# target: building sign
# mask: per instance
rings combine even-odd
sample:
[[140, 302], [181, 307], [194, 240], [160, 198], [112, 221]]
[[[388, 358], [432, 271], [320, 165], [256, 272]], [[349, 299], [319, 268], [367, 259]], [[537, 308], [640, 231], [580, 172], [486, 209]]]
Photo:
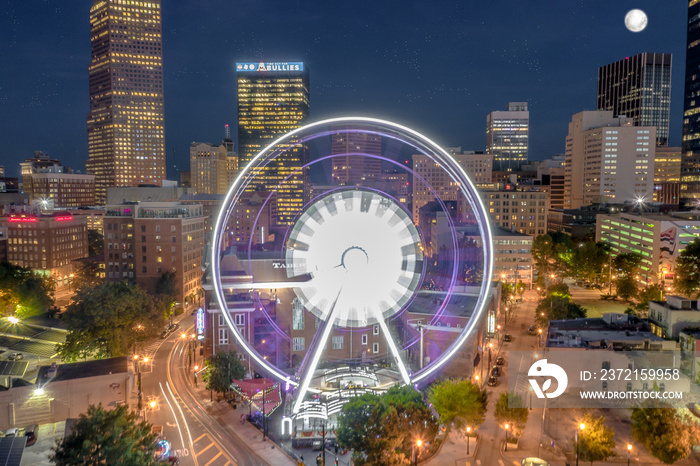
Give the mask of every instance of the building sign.
[[487, 319], [487, 332], [492, 335], [495, 331], [495, 314], [493, 311], [489, 311]]
[[257, 63], [236, 63], [236, 70], [239, 72], [262, 72], [273, 71], [271, 72], [303, 71], [303, 62], [283, 62], [273, 63], [259, 62]]
[[73, 216], [57, 216], [56, 218], [55, 216], [55, 221], [68, 221], [73, 220]]
[[198, 336], [198, 339], [203, 339], [204, 337], [204, 311], [201, 307], [197, 310], [196, 317], [196, 328]]
[[31, 223], [38, 222], [38, 218], [34, 217], [11, 217], [7, 220], [12, 223]]

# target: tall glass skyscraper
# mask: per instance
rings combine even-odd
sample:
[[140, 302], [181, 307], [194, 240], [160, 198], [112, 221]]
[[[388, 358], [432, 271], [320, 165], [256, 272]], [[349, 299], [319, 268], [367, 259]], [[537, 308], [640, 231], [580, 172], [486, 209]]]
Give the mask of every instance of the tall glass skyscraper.
[[700, 201], [700, 0], [692, 0], [689, 2], [688, 17], [684, 108], [681, 171], [681, 204], [696, 203]]
[[141, 184], [160, 185], [165, 178], [164, 113], [163, 90], [161, 0], [94, 0], [90, 13], [92, 58], [89, 68], [90, 111], [87, 116], [88, 152], [87, 171], [95, 175], [96, 203], [103, 204], [106, 199], [106, 188], [112, 186], [135, 186]]
[[[239, 167], [244, 168], [252, 158], [276, 139], [290, 131], [305, 125], [309, 115], [309, 79], [303, 63], [256, 63], [236, 63], [238, 90], [238, 125]], [[299, 170], [308, 163], [309, 155], [307, 146], [302, 145], [285, 151], [269, 165], [263, 168], [265, 172], [262, 178], [265, 182], [265, 186], [259, 186], [261, 190], [275, 192], [277, 203], [277, 224], [291, 224], [295, 214], [301, 210], [310, 197], [310, 186], [307, 170]]]
[[655, 126], [657, 130], [656, 145], [668, 145], [670, 113], [671, 83], [672, 55], [663, 53], [643, 53], [600, 67], [598, 73], [597, 110], [613, 111], [614, 116], [624, 116], [632, 118], [635, 126]]
[[529, 123], [529, 114], [527, 102], [509, 102], [506, 111], [493, 111], [487, 117], [487, 130], [486, 153], [493, 156], [493, 171], [518, 171], [523, 164], [527, 163], [528, 157]]

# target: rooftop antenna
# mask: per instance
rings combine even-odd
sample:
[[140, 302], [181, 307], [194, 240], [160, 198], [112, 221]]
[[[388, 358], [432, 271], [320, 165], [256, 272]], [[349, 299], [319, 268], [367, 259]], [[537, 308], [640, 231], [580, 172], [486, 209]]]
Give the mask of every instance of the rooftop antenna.
[[225, 124], [225, 137], [226, 139], [230, 139], [230, 129], [229, 124]]

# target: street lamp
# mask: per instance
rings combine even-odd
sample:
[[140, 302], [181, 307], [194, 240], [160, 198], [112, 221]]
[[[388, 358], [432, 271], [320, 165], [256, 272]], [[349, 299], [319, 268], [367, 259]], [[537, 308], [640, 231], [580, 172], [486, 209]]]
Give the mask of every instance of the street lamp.
[[[148, 405], [152, 411], [156, 409], [157, 403], [155, 400], [153, 400], [148, 403]], [[148, 422], [147, 421], [147, 417], [146, 412], [147, 414], [147, 410], [148, 409], [144, 410], [144, 421]]]
[[509, 424], [505, 424], [504, 428], [505, 432], [505, 444], [504, 451], [506, 451], [507, 453], [508, 435]]
[[471, 454], [470, 453], [470, 437], [471, 427], [467, 426], [466, 428], [467, 436], [467, 455]]
[[[580, 442], [579, 433], [577, 429], [576, 434], [576, 466], [578, 466], [579, 462], [579, 446]], [[579, 428], [582, 432], [585, 428], [585, 424], [581, 422], [579, 425]]]
[[18, 324], [20, 322], [19, 318], [18, 318], [14, 316], [11, 316], [7, 318], [10, 323], [13, 324]]
[[627, 446], [627, 465], [630, 466], [630, 458], [631, 454], [632, 446], [633, 445], [629, 444]]
[[422, 441], [419, 439], [417, 439], [415, 444], [413, 458], [414, 456], [414, 465], [417, 465], [417, 461], [419, 454], [419, 450], [422, 445]]

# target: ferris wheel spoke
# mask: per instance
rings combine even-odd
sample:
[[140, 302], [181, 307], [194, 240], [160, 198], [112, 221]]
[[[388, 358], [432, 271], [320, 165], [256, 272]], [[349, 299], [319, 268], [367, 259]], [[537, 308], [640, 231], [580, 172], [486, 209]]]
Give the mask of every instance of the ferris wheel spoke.
[[399, 354], [398, 349], [390, 333], [387, 325], [381, 312], [376, 307], [374, 310], [375, 316], [382, 330], [386, 342], [395, 360], [400, 373], [406, 385], [411, 383], [408, 372]]

